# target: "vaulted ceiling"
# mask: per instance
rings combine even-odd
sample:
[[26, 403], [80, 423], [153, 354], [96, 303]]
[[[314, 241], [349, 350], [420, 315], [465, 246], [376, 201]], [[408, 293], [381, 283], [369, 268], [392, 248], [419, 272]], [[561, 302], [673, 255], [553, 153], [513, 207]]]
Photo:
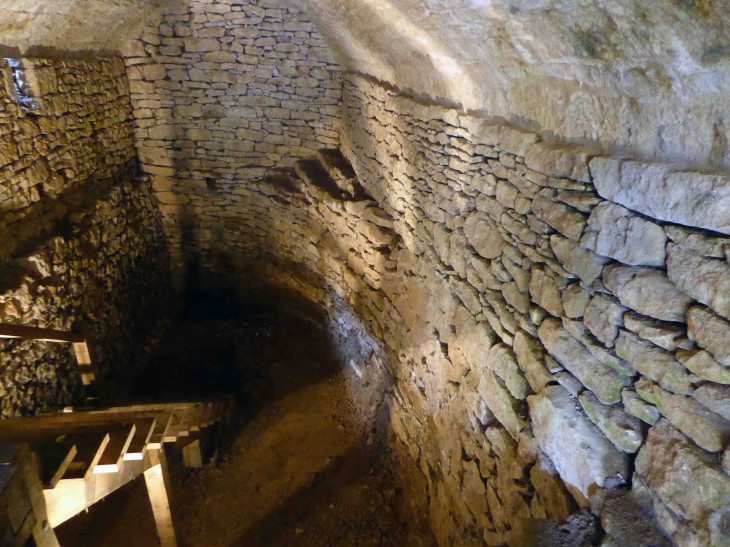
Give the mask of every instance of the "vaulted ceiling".
[[[346, 68], [365, 73], [415, 94], [477, 110], [568, 140], [599, 141], [603, 146], [645, 155], [729, 168], [730, 108], [726, 93], [730, 86], [730, 0], [424, 0], [260, 0], [261, 5], [298, 5], [310, 14]], [[67, 50], [90, 49], [114, 50], [138, 33], [141, 25], [161, 7], [179, 4], [181, 0], [4, 0], [0, 5], [0, 44], [21, 49], [41, 45]]]

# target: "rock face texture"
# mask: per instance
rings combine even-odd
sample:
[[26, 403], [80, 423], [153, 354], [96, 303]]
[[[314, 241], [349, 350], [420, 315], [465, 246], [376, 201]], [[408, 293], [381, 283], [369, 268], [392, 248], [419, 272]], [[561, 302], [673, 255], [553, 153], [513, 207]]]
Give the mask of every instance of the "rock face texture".
[[[572, 140], [597, 141], [606, 146], [634, 150], [645, 156], [729, 166], [728, 148], [730, 109], [724, 100], [729, 83], [727, 41], [728, 5], [725, 0], [658, 0], [648, 9], [643, 3], [624, 0], [582, 3], [580, 9], [562, 0], [501, 0], [464, 2], [460, 0], [309, 0], [295, 4], [290, 0], [256, 0], [256, 7], [288, 10], [293, 7], [309, 12], [347, 69], [371, 75], [398, 88], [505, 119], [520, 119], [528, 126]], [[172, 0], [63, 0], [11, 0], [0, 4], [0, 32], [6, 45], [26, 48], [37, 45], [75, 49], [117, 50], [121, 41], [141, 32], [145, 20], [159, 18], [159, 9], [190, 5], [204, 12], [207, 2]], [[550, 162], [552, 150], [547, 147], [527, 156]], [[586, 168], [569, 171], [565, 175], [585, 182]], [[579, 150], [572, 157], [585, 158], [590, 152]], [[236, 7], [237, 0], [220, 4]]]
[[[328, 312], [334, 340], [362, 348], [355, 367], [364, 382], [387, 379], [392, 430], [426, 477], [433, 528], [442, 545], [514, 545], [513, 530], [589, 508], [604, 522], [604, 546], [624, 544], [635, 536], [685, 547], [727, 544], [730, 425], [728, 403], [730, 243], [728, 175], [603, 154], [598, 147], [544, 141], [536, 132], [443, 105], [445, 99], [553, 131], [561, 137], [639, 148], [650, 156], [691, 156], [701, 164], [727, 165], [725, 105], [714, 90], [726, 88], [725, 49], [715, 2], [661, 2], [652, 13], [616, 1], [582, 11], [555, 2], [469, 3], [469, 7], [415, 0], [319, 3], [308, 13], [278, 0], [168, 2], [124, 49], [128, 85], [121, 61], [9, 61], [4, 71], [0, 132], [2, 182], [0, 258], [18, 282], [0, 295], [2, 320], [66, 328], [90, 319], [96, 340], [109, 338], [113, 321], [131, 325], [152, 296], [165, 291], [165, 253], [156, 214], [162, 216], [172, 268], [183, 288], [186, 270], [196, 268], [201, 283], [302, 296]], [[10, 378], [2, 395], [5, 415], [66, 403], [73, 383], [69, 356], [10, 344], [2, 359]], [[107, 358], [113, 370], [137, 340], [132, 329]], [[340, 66], [356, 68], [434, 100], [420, 100]], [[314, 20], [340, 25], [322, 27], [340, 54], [340, 65], [312, 25]], [[555, 47], [555, 28], [572, 39], [570, 47]], [[144, 178], [133, 178], [135, 143]], [[681, 39], [672, 33], [674, 20], [686, 22]], [[481, 42], [492, 30], [503, 39]], [[662, 32], [644, 33], [667, 20]], [[39, 8], [39, 22], [53, 13]], [[4, 12], [23, 13], [16, 3]]]
[[[725, 355], [712, 333], [722, 330], [725, 321], [678, 286], [666, 269], [667, 246], [720, 260], [716, 251], [728, 239], [718, 235], [703, 247], [703, 231], [659, 223], [602, 198], [590, 181], [590, 155], [581, 147], [544, 146], [537, 135], [437, 106], [425, 105], [360, 76], [345, 75], [340, 143], [344, 157], [330, 150], [296, 163], [296, 176], [287, 173], [239, 181], [239, 173], [218, 181], [215, 190], [190, 185], [191, 172], [180, 168], [161, 176], [154, 164], [142, 163], [157, 180], [162, 176], [170, 186], [160, 190], [174, 267], [182, 272], [190, 259], [198, 262], [206, 280], [297, 292], [326, 309], [347, 336], [365, 332], [373, 358], [357, 364], [363, 377], [391, 375], [394, 395], [389, 402], [393, 430], [428, 478], [434, 528], [444, 546], [470, 537], [473, 544], [501, 545], [509, 540], [510, 530], [526, 519], [564, 518], [564, 513], [588, 506], [599, 512], [616, 487], [634, 486], [629, 454], [640, 454], [651, 426], [669, 420], [696, 450], [712, 458], [726, 450], [728, 441], [720, 371], [694, 355]], [[638, 519], [682, 546], [690, 546], [687, 533], [718, 534], [709, 521], [669, 523], [652, 502], [653, 486], [642, 486], [641, 505], [632, 517], [606, 516], [618, 536], [627, 538]], [[725, 518], [715, 509], [707, 509], [713, 519]], [[163, 205], [173, 195], [178, 205]], [[647, 254], [634, 248], [648, 244]]]
[[[32, 81], [32, 103], [22, 101], [10, 77], [0, 82], [0, 263], [3, 278], [0, 293], [0, 322], [85, 332], [101, 366], [100, 374], [111, 382], [132, 371], [155, 319], [160, 297], [167, 293], [169, 271], [167, 251], [156, 199], [148, 180], [133, 177], [136, 169], [132, 111], [123, 61], [117, 57], [92, 61], [64, 61], [24, 60], [20, 66], [2, 68], [3, 72]], [[70, 346], [50, 343], [4, 340], [0, 344], [0, 405], [3, 418], [76, 404], [81, 379]], [[121, 333], [118, 325], [128, 325]]]

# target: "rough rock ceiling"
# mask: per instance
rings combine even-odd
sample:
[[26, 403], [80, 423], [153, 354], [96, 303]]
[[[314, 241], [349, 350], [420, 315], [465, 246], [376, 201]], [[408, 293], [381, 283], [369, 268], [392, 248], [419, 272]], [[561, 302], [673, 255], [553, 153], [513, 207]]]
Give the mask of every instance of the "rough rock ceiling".
[[[428, 0], [306, 0], [302, 3], [336, 51], [345, 67], [365, 73], [414, 93], [500, 117], [570, 140], [597, 140], [607, 147], [626, 148], [646, 155], [730, 167], [727, 142], [730, 137], [730, 103], [726, 100], [730, 82], [730, 0]], [[118, 49], [123, 38], [134, 36], [142, 22], [161, 5], [174, 5], [178, 0], [4, 0], [0, 5], [0, 44], [15, 46], [47, 45], [67, 49]], [[294, 0], [260, 0], [263, 5], [284, 5]]]

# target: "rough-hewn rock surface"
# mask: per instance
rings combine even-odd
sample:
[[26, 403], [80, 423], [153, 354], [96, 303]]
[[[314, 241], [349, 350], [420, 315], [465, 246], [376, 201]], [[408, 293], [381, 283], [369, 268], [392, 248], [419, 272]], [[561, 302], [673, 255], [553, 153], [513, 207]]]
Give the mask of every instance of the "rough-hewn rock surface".
[[[727, 544], [728, 505], [724, 491], [730, 466], [727, 390], [728, 279], [727, 176], [605, 155], [597, 148], [544, 142], [540, 136], [505, 123], [414, 99], [360, 75], [343, 74], [305, 13], [276, 2], [241, 1], [172, 3], [126, 50], [139, 158], [159, 198], [175, 272], [186, 281], [294, 291], [326, 309], [339, 336], [368, 349], [354, 366], [364, 380], [391, 378], [390, 414], [393, 431], [426, 477], [433, 527], [442, 545], [505, 545], [532, 520], [561, 519], [589, 505], [605, 524], [605, 546], [664, 534], [680, 547]], [[38, 88], [36, 115], [20, 116], [20, 98], [3, 98], [14, 114], [2, 123], [0, 162], [11, 184], [2, 203], [12, 204], [16, 193], [26, 200], [3, 213], [11, 238], [3, 260], [31, 272], [5, 302], [4, 313], [25, 306], [12, 320], [64, 325], [83, 316], [128, 319], [117, 299], [158, 281], [148, 271], [160, 272], [154, 201], [146, 201], [147, 183], [120, 184], [134, 155], [127, 92], [119, 61], [75, 62], [56, 66], [42, 62], [27, 74]], [[66, 221], [78, 229], [66, 237], [70, 251], [50, 259], [51, 265], [71, 263], [69, 296], [48, 316], [36, 316], [29, 299], [42, 297], [58, 278], [34, 252], [47, 234], [25, 219], [53, 219], [44, 231]], [[82, 193], [103, 215], [84, 217], [82, 204], [65, 200], [66, 190], [96, 179], [108, 181], [105, 194]], [[40, 405], [23, 370], [13, 382], [13, 413]], [[99, 245], [110, 224], [123, 244]], [[425, 81], [420, 88], [432, 91], [451, 79]], [[621, 487], [632, 502], [613, 507]], [[513, 20], [533, 17], [514, 6]], [[666, 129], [668, 141], [679, 139], [677, 129]], [[718, 162], [726, 154], [718, 144], [713, 156]], [[139, 251], [134, 272], [126, 260]]]

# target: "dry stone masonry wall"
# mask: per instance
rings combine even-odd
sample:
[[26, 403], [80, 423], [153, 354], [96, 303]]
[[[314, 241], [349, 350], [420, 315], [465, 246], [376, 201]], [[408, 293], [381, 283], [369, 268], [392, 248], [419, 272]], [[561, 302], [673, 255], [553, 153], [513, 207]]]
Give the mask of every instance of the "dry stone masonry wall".
[[[0, 83], [0, 275], [0, 322], [72, 330], [87, 334], [103, 373], [130, 373], [152, 319], [151, 309], [168, 285], [168, 256], [156, 201], [149, 180], [133, 180], [137, 169], [132, 112], [124, 64], [120, 57], [89, 60], [10, 59], [3, 67], [4, 78]], [[7, 340], [0, 343], [0, 401], [3, 417], [54, 409], [74, 403], [81, 383], [70, 346], [65, 345]]]
[[[621, 525], [619, 506], [609, 489], [631, 484], [632, 503], [652, 507], [661, 529], [680, 546], [727, 545], [730, 502], [730, 305], [730, 236], [730, 181], [726, 175], [677, 171], [668, 166], [600, 156], [598, 150], [545, 144], [537, 136], [437, 107], [423, 106], [353, 76], [345, 87], [343, 148], [364, 187], [394, 219], [394, 229], [404, 240], [397, 269], [427, 290], [387, 293], [404, 324], [411, 367], [401, 367], [392, 417], [402, 440], [413, 449], [427, 475], [440, 479], [431, 495], [435, 506], [450, 507], [465, 502], [488, 545], [499, 545], [522, 518], [558, 517], [572, 502], [601, 512], [608, 545], [638, 545], [651, 532]], [[447, 349], [419, 361], [412, 342], [436, 331]], [[564, 484], [571, 496], [545, 484], [543, 476]], [[504, 444], [513, 446], [514, 456], [505, 451]], [[439, 448], [426, 454], [430, 442]]]
[[[339, 334], [360, 337], [363, 358], [349, 362], [365, 383], [391, 376], [390, 408], [393, 429], [427, 479], [433, 525], [442, 545], [521, 545], [526, 536], [552, 533], [550, 525], [585, 508], [599, 515], [605, 534], [602, 545], [728, 545], [727, 521], [730, 510], [730, 377], [730, 311], [727, 306], [730, 237], [721, 219], [701, 214], [705, 208], [726, 199], [727, 178], [604, 156], [590, 148], [551, 145], [534, 135], [439, 107], [423, 105], [351, 74], [344, 87], [342, 151], [354, 168], [331, 150], [297, 164], [298, 179], [273, 178], [231, 188], [194, 219], [183, 243], [210, 270], [222, 276], [236, 274], [242, 284], [255, 278], [297, 291], [330, 310]], [[640, 203], [632, 192], [629, 177], [655, 187]], [[570, 533], [592, 533], [576, 519]]]
[[[182, 2], [166, 10], [164, 16], [128, 47], [126, 57], [135, 112], [136, 134], [140, 158], [146, 171], [152, 175], [167, 222], [171, 222], [170, 214], [186, 208], [194, 214], [199, 208], [199, 195], [232, 182], [240, 183], [262, 177], [273, 168], [290, 169], [297, 158], [312, 156], [319, 147], [337, 145], [342, 84], [339, 67], [332, 59], [329, 49], [308, 18], [298, 9], [278, 6], [276, 2], [247, 0], [231, 2]], [[181, 228], [172, 223], [167, 232], [177, 239]]]

